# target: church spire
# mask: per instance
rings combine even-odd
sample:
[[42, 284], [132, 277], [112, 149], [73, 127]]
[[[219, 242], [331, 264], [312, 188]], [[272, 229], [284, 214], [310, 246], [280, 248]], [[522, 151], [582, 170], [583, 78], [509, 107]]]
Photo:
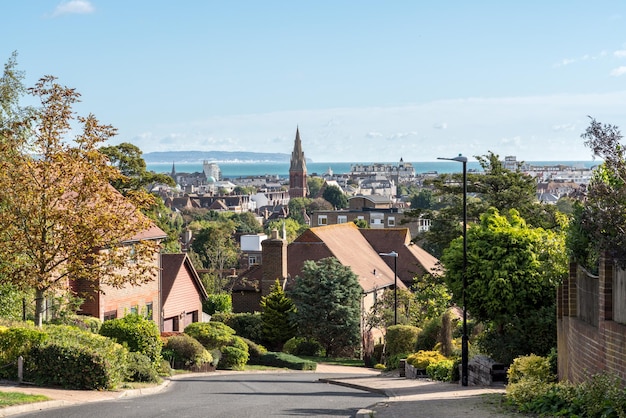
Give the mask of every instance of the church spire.
[[289, 176], [290, 180], [289, 185], [289, 194], [291, 198], [306, 197], [308, 189], [307, 186], [307, 174], [306, 161], [302, 147], [299, 131], [299, 127], [297, 127], [289, 172]]

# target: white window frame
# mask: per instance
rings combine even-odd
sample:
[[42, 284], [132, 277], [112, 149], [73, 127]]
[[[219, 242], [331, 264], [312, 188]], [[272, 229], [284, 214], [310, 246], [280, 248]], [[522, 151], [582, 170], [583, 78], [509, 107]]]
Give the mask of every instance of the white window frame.
[[318, 220], [317, 225], [319, 226], [323, 226], [328, 225], [328, 219], [327, 215], [318, 215]]

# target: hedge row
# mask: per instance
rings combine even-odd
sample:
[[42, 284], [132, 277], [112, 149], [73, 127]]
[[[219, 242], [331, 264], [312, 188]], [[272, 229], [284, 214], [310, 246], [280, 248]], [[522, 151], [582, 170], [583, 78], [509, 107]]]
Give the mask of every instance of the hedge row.
[[316, 370], [317, 363], [309, 360], [302, 359], [296, 356], [290, 354], [279, 352], [268, 352], [261, 356], [259, 360], [260, 364], [267, 366], [278, 367], [282, 367], [297, 370]]

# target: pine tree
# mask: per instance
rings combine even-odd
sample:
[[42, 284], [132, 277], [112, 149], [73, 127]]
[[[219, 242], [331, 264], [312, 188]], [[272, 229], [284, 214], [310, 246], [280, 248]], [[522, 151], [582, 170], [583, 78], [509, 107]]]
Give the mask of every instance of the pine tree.
[[265, 341], [271, 345], [273, 350], [280, 350], [285, 342], [296, 335], [296, 328], [293, 319], [296, 308], [293, 302], [285, 293], [279, 281], [277, 279], [275, 283], [272, 287], [270, 293], [261, 299], [261, 306], [263, 310], [261, 316], [263, 323], [263, 333]]

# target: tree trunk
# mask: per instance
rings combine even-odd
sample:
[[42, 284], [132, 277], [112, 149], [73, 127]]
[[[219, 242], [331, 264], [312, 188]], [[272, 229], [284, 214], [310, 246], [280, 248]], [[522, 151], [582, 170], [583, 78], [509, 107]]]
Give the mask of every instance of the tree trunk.
[[44, 310], [44, 291], [36, 288], [35, 295], [35, 308], [34, 321], [37, 328], [42, 326]]

